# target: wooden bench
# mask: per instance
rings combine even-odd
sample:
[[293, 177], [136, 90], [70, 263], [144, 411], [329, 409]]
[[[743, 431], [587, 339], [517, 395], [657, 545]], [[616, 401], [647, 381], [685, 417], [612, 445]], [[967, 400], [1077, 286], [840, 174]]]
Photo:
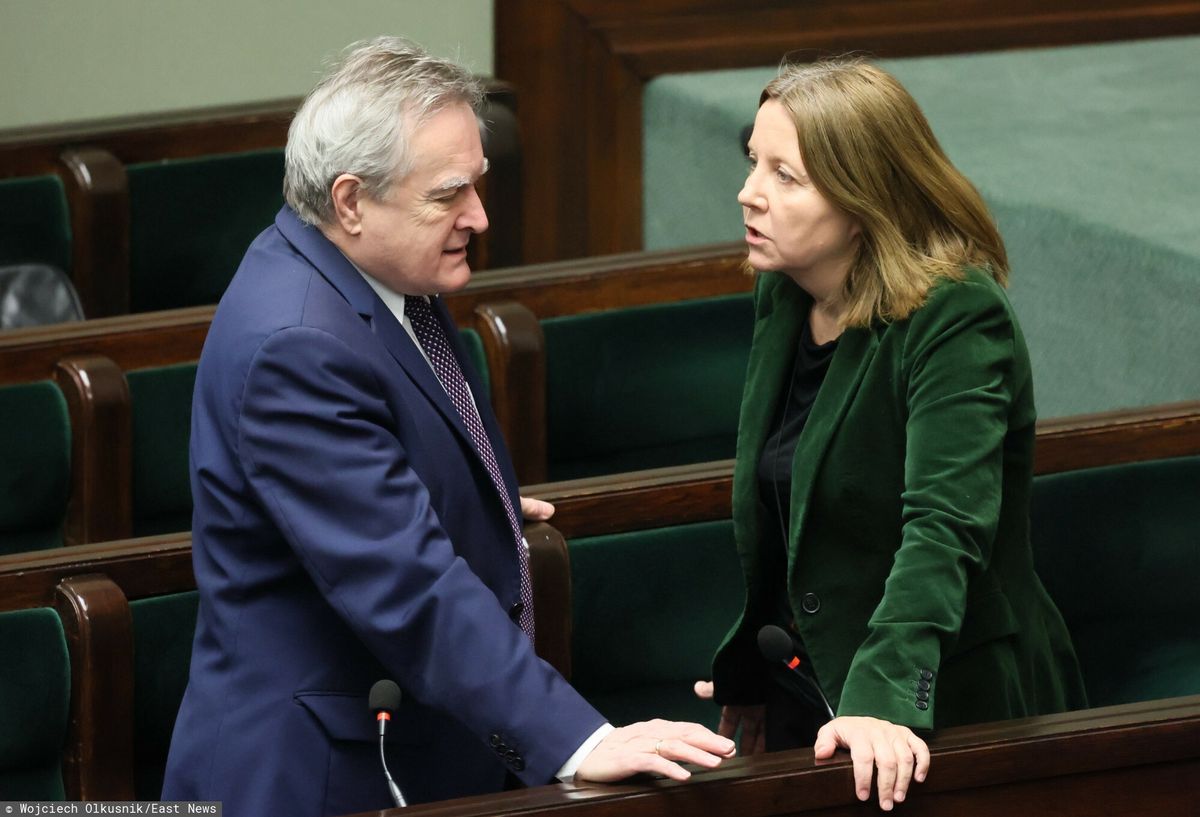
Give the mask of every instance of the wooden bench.
[[[66, 528], [67, 544], [116, 540], [136, 535], [142, 515], [134, 500], [135, 417], [128, 375], [197, 362], [215, 307], [207, 306], [101, 318], [72, 324], [28, 328], [0, 333], [0, 385], [55, 379], [66, 396], [73, 430], [72, 485]], [[559, 264], [509, 268], [474, 278], [466, 289], [445, 299], [460, 328], [486, 333], [489, 355], [484, 361], [497, 413], [519, 464], [528, 440], [537, 440], [538, 408], [545, 400], [529, 389], [540, 380], [520, 365], [509, 365], [501, 350], [509, 328], [499, 320], [503, 314], [481, 306], [495, 300], [522, 303], [547, 316], [609, 306], [633, 306], [693, 295], [708, 295], [747, 289], [751, 281], [738, 271], [739, 255], [728, 245], [677, 252], [639, 254]], [[175, 494], [181, 493], [181, 475], [174, 476]]]
[[[281, 175], [283, 148], [292, 115], [301, 99], [286, 99], [266, 102], [0, 132], [0, 179], [58, 177], [68, 202], [72, 250], [69, 272], [89, 318], [125, 314], [142, 297], [130, 291], [135, 259], [154, 255], [143, 250], [159, 230], [143, 238], [131, 215], [131, 171], [146, 177], [141, 187], [150, 198], [165, 184], [168, 197], [171, 182], [160, 174], [184, 163], [220, 159], [247, 164], [235, 172], [274, 176], [276, 164]], [[483, 133], [491, 168], [479, 187], [491, 224], [489, 231], [472, 243], [469, 251], [474, 269], [517, 264], [521, 261], [519, 239], [522, 213], [519, 189], [522, 162], [521, 143], [515, 117], [516, 100], [510, 86], [489, 79], [483, 119], [489, 124]], [[248, 238], [241, 238], [219, 259], [220, 273], [231, 277]], [[248, 236], [267, 227], [278, 204], [253, 212]], [[158, 269], [140, 271], [144, 286], [155, 286], [180, 270]], [[256, 190], [272, 200], [282, 185], [282, 175], [277, 182]], [[160, 219], [162, 208], [146, 199], [146, 217]], [[181, 213], [170, 222], [194, 226], [196, 214]], [[260, 214], [268, 220], [257, 227]]]

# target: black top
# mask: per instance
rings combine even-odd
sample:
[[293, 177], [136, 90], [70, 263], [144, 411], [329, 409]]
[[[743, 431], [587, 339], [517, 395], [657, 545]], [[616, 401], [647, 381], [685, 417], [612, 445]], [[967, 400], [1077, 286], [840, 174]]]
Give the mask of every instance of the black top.
[[813, 341], [809, 323], [804, 321], [790, 383], [776, 412], [758, 464], [757, 475], [760, 496], [767, 512], [764, 519], [777, 521], [775, 525], [768, 523], [763, 528], [764, 545], [763, 549], [764, 575], [781, 577], [778, 616], [780, 624], [791, 626], [792, 614], [786, 591], [787, 561], [787, 538], [789, 523], [792, 464], [797, 444], [837, 347], [837, 339], [820, 346]]

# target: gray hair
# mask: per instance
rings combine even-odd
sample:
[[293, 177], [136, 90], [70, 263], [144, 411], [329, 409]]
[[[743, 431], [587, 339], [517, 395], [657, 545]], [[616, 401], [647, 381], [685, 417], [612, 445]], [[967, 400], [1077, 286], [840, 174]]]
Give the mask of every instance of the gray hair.
[[412, 170], [408, 145], [415, 128], [447, 106], [461, 101], [478, 113], [483, 101], [483, 88], [467, 70], [452, 62], [434, 57], [414, 43], [401, 37], [384, 36], [351, 44], [321, 82], [308, 94], [290, 124], [285, 155], [284, 198], [302, 221], [315, 226], [333, 220], [332, 183], [341, 173], [352, 173], [362, 179], [364, 192], [376, 200], [384, 195], [392, 182]]

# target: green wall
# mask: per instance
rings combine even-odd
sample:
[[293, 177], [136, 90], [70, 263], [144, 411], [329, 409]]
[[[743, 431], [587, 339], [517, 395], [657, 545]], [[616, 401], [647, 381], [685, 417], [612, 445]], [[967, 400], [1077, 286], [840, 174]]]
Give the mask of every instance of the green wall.
[[356, 39], [387, 33], [409, 36], [439, 55], [456, 58], [478, 73], [491, 74], [493, 61], [492, 0], [292, 0], [0, 0], [0, 129], [299, 96], [315, 82], [325, 59]]

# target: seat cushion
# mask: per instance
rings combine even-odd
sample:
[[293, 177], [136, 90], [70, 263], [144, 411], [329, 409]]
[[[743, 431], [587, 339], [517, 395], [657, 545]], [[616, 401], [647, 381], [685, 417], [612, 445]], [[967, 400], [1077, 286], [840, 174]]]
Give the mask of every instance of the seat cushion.
[[53, 175], [0, 180], [0, 264], [35, 262], [45, 263], [62, 270], [70, 270], [72, 247], [69, 211], [64, 187], [60, 179]]
[[160, 798], [167, 755], [175, 721], [187, 684], [198, 605], [198, 592], [192, 591], [134, 601], [130, 603], [134, 633], [134, 678], [135, 792], [139, 800], [156, 800]]
[[61, 765], [61, 759], [68, 726], [71, 669], [64, 632], [58, 614], [48, 607], [0, 613], [0, 640], [3, 669], [0, 673], [0, 797], [9, 800], [62, 800], [65, 796]]
[[713, 704], [694, 700], [693, 682], [711, 677], [711, 659], [724, 633], [740, 613], [745, 591], [735, 549], [731, 521], [725, 520], [570, 540], [569, 544], [573, 599], [573, 685], [616, 724], [671, 715], [714, 724], [719, 712]]
[[1037, 571], [1066, 620], [1079, 657], [1091, 704], [1097, 706], [1200, 693], [1200, 641], [1196, 635], [1200, 612], [1200, 596], [1196, 592], [1196, 577], [1200, 575], [1200, 519], [1194, 511], [1200, 492], [1200, 456], [1128, 464], [1043, 476], [1035, 480], [1032, 533]]
[[729, 458], [734, 454], [738, 415], [753, 326], [752, 300], [749, 293], [543, 320], [547, 365], [547, 442], [549, 479], [556, 480]]
[[127, 374], [132, 403], [133, 460], [133, 533], [139, 536], [190, 530], [192, 507], [189, 473], [189, 444], [192, 395], [196, 376], [196, 363], [183, 364], [132, 371]]
[[0, 554], [56, 547], [63, 545], [63, 527], [69, 498], [72, 436], [66, 401], [58, 387], [48, 380], [0, 387], [0, 496]]

